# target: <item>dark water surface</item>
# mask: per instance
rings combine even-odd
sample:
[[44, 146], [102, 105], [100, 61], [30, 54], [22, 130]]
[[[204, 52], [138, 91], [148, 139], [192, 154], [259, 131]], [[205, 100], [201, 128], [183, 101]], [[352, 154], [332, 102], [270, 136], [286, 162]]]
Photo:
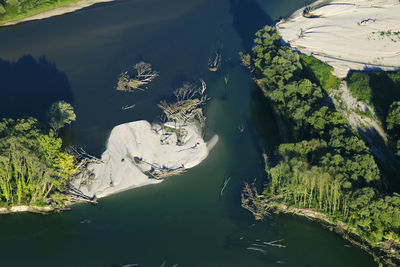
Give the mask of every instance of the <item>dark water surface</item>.
[[[239, 65], [238, 51], [250, 47], [254, 32], [263, 25], [289, 13], [303, 4], [302, 0], [269, 1], [263, 0], [128, 0], [97, 5], [74, 13], [0, 29], [0, 117], [35, 116], [44, 121], [47, 105], [61, 98], [73, 103], [78, 119], [65, 133], [69, 141], [93, 154], [101, 155], [110, 130], [118, 124], [141, 119], [156, 121], [160, 113], [156, 105], [161, 99], [168, 98], [174, 89], [184, 81], [195, 81], [202, 77], [207, 83], [211, 100], [206, 108], [209, 132], [217, 133], [220, 137], [218, 145], [203, 163], [184, 174], [167, 180], [161, 184], [134, 189], [102, 200], [95, 206], [82, 204], [73, 207], [72, 211], [46, 216], [27, 214], [0, 216], [0, 266], [119, 266], [136, 263], [140, 266], [281, 266], [374, 266], [372, 258], [314, 222], [291, 216], [273, 216], [263, 223], [255, 222], [248, 212], [240, 208], [240, 191], [244, 180], [263, 179], [262, 151], [272, 153], [279, 141], [278, 131], [269, 107], [251, 82], [248, 72]], [[149, 91], [126, 94], [114, 90], [118, 75], [140, 60], [149, 61], [161, 75], [151, 86]], [[210, 73], [207, 69], [208, 57], [213, 50], [220, 48], [221, 43], [224, 62], [220, 72]], [[284, 238], [285, 248], [266, 247], [264, 252], [250, 249], [257, 240], [270, 241]], [[221, 198], [219, 195], [224, 176], [233, 177]], [[227, 98], [223, 98], [225, 76], [229, 78]], [[137, 104], [134, 110], [122, 110], [121, 106]], [[247, 127], [243, 134], [236, 128], [241, 124]]]

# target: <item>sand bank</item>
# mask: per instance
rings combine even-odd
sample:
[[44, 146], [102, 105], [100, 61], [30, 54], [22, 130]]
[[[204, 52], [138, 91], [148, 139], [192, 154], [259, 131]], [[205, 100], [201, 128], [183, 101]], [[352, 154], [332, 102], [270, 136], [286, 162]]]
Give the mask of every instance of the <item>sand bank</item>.
[[82, 0], [75, 3], [73, 3], [46, 11], [27, 17], [22, 18], [20, 19], [14, 20], [4, 23], [0, 23], [0, 26], [8, 26], [17, 24], [23, 22], [43, 19], [72, 12], [96, 4], [96, 3], [109, 2], [114, 1], [112, 0]]
[[303, 8], [295, 12], [289, 19], [279, 22], [276, 26], [283, 39], [294, 48], [306, 54], [311, 55], [324, 62], [334, 67], [334, 74], [340, 77], [345, 77], [350, 69], [357, 70], [371, 69], [390, 70], [400, 70], [400, 4], [398, 0], [333, 0], [328, 4], [312, 9], [310, 13], [313, 17], [307, 18], [303, 16]]
[[174, 125], [170, 123], [165, 124], [170, 130], [162, 130], [161, 126], [156, 124], [152, 125], [146, 121], [137, 121], [116, 126], [113, 129], [108, 140], [106, 151], [102, 154], [101, 163], [93, 163], [89, 165], [89, 169], [93, 174], [87, 177], [80, 177], [72, 183], [86, 195], [91, 197], [95, 195], [98, 198], [126, 190], [132, 188], [161, 182], [163, 180], [153, 178], [147, 173], [152, 170], [158, 170], [167, 168], [171, 170], [178, 169], [186, 169], [191, 168], [201, 163], [207, 156], [218, 140], [216, 134], [208, 143], [203, 140], [197, 128], [193, 125], [185, 126], [181, 128], [185, 134], [181, 139], [184, 145], [177, 145], [177, 136], [174, 130]]
[[54, 208], [50, 206], [42, 206], [44, 207], [34, 206], [22, 205], [20, 206], [14, 206], [6, 208], [0, 208], [0, 214], [5, 214], [22, 212], [41, 213], [48, 213], [54, 211]]

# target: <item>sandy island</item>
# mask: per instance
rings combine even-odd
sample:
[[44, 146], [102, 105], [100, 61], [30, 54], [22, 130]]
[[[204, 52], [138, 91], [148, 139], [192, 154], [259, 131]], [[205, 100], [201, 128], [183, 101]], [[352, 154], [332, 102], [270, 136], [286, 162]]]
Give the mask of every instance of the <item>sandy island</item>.
[[5, 23], [0, 23], [0, 27], [3, 26], [7, 26], [14, 25], [19, 23], [24, 22], [43, 19], [72, 12], [96, 4], [96, 3], [109, 2], [114, 1], [112, 0], [82, 0], [75, 3], [68, 4], [64, 6], [59, 7], [46, 11], [27, 17], [22, 18], [20, 19], [9, 21]]
[[292, 47], [307, 55], [311, 55], [324, 62], [334, 67], [334, 74], [341, 78], [345, 77], [350, 69], [355, 70], [373, 69], [380, 70], [400, 70], [400, 4], [398, 0], [334, 0], [324, 6], [317, 2], [313, 4], [314, 8], [309, 13], [309, 18], [303, 16], [303, 8], [297, 11], [289, 18], [278, 23], [276, 27], [283, 39]]
[[88, 168], [92, 174], [85, 176], [81, 176], [73, 182], [74, 186], [87, 196], [100, 198], [132, 188], [161, 182], [163, 180], [154, 178], [150, 173], [155, 173], [167, 170], [172, 172], [191, 168], [201, 163], [208, 155], [210, 150], [214, 147], [218, 140], [217, 134], [208, 142], [204, 141], [197, 127], [193, 125], [184, 126], [180, 128], [185, 135], [181, 138], [183, 145], [177, 145], [177, 136], [174, 130], [174, 124], [170, 123], [165, 124], [170, 130], [161, 129], [163, 128], [157, 124], [152, 125], [146, 121], [136, 121], [116, 126], [112, 131], [107, 143], [107, 149], [102, 155], [100, 163], [91, 163]]

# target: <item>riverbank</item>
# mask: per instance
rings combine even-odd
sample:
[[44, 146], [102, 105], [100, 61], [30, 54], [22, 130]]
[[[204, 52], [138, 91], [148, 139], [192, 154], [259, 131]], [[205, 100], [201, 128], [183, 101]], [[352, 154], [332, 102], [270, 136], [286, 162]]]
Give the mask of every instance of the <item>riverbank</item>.
[[176, 126], [175, 123], [153, 124], [143, 120], [122, 124], [114, 127], [107, 142], [107, 148], [100, 160], [87, 155], [89, 161], [78, 168], [78, 172], [73, 175], [67, 190], [63, 194], [70, 199], [61, 206], [55, 204], [41, 207], [28, 205], [6, 206], [0, 208], [0, 214], [5, 214], [21, 212], [43, 213], [44, 214], [63, 209], [76, 203], [85, 202], [96, 203], [96, 199], [118, 193], [129, 189], [146, 185], [160, 183], [167, 177], [185, 172], [188, 169], [198, 165], [205, 159], [218, 141], [218, 136], [214, 135], [207, 143], [203, 140], [200, 128], [193, 124]]
[[399, 49], [400, 33], [398, 27], [399, 22], [400, 4], [397, 0], [376, 0], [372, 1], [366, 0], [348, 1], [334, 0], [329, 3], [322, 5], [318, 2], [308, 7], [300, 9], [287, 19], [277, 23], [276, 27], [282, 38], [286, 42], [292, 47], [305, 54], [310, 55], [334, 67], [334, 74], [341, 78], [345, 78], [349, 70], [400, 70], [400, 56]]
[[266, 170], [268, 179], [261, 195], [246, 185], [242, 194], [242, 206], [250, 211], [256, 218], [262, 218], [269, 212], [279, 211], [314, 218], [339, 227], [339, 233], [351, 239], [353, 243], [370, 252], [379, 262], [396, 267], [400, 261], [397, 219], [400, 213], [399, 198], [397, 194], [389, 195], [378, 186], [385, 180], [369, 148], [361, 139], [360, 134], [353, 129], [347, 119], [349, 108], [357, 105], [342, 95], [347, 92], [343, 86], [335, 91], [343, 93], [338, 98], [344, 102], [342, 115], [329, 99], [328, 93], [335, 90], [327, 89], [323, 90], [319, 85], [323, 84], [316, 74], [304, 71], [305, 64], [297, 53], [281, 43], [280, 36], [274, 27], [266, 26], [257, 33], [256, 45], [253, 49], [254, 74], [259, 76], [262, 92], [272, 101], [282, 120], [289, 122], [292, 135], [291, 143], [282, 143], [277, 150], [280, 161], [272, 163], [265, 156]]
[[268, 208], [272, 210], [276, 213], [282, 213], [290, 215], [300, 216], [319, 223], [330, 230], [338, 234], [343, 238], [350, 242], [354, 246], [362, 249], [375, 258], [378, 262], [383, 263], [386, 265], [389, 265], [388, 261], [392, 256], [396, 261], [400, 261], [394, 254], [390, 255], [391, 254], [390, 249], [376, 248], [371, 247], [369, 243], [363, 242], [361, 237], [357, 234], [355, 229], [350, 227], [342, 221], [334, 221], [329, 218], [324, 214], [316, 211], [312, 209], [300, 208], [289, 206], [283, 203], [270, 203]]
[[54, 207], [50, 206], [42, 206], [44, 207], [37, 206], [19, 205], [21, 206], [4, 207], [0, 208], [0, 214], [6, 214], [24, 212], [28, 212], [35, 213], [46, 214], [52, 212], [56, 210]]
[[172, 123], [167, 123], [162, 125], [150, 123], [142, 120], [123, 124], [114, 127], [107, 142], [107, 150], [103, 153], [100, 161], [92, 163], [86, 168], [89, 170], [79, 177], [71, 183], [86, 196], [90, 198], [100, 198], [136, 187], [152, 184], [160, 183], [166, 177], [178, 174], [201, 163], [207, 156], [218, 140], [217, 134], [207, 142], [204, 141], [198, 128], [193, 125], [187, 125], [178, 127]]
[[15, 19], [8, 20], [4, 22], [0, 22], [0, 26], [9, 26], [18, 24], [24, 22], [43, 19], [64, 14], [68, 13], [91, 6], [98, 3], [110, 2], [115, 0], [78, 0], [72, 3], [67, 3], [64, 5], [56, 7], [47, 6], [42, 9], [38, 9], [34, 10], [27, 14], [27, 16]]
[[389, 241], [379, 243], [379, 247], [374, 247], [368, 242], [364, 240], [362, 236], [358, 233], [356, 228], [352, 227], [340, 220], [332, 218], [321, 212], [316, 211], [311, 208], [305, 208], [295, 207], [295, 205], [290, 205], [281, 200], [284, 196], [275, 196], [269, 197], [258, 193], [254, 184], [250, 185], [246, 183], [242, 191], [242, 207], [251, 212], [256, 220], [264, 220], [265, 217], [273, 213], [278, 214], [283, 213], [283, 214], [299, 216], [317, 222], [330, 230], [335, 232], [348, 241], [354, 246], [360, 248], [369, 254], [374, 257], [375, 261], [388, 266], [398, 266], [400, 259], [396, 250], [392, 246], [393, 244]]

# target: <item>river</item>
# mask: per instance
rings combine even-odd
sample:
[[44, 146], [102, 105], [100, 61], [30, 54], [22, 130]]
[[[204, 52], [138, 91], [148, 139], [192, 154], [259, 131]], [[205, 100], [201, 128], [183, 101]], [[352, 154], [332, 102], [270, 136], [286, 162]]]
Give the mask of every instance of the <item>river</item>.
[[[118, 124], [141, 119], [156, 121], [161, 113], [156, 104], [161, 100], [171, 97], [172, 91], [186, 81], [197, 81], [201, 78], [207, 82], [210, 101], [206, 107], [208, 136], [216, 132], [221, 139], [208, 158], [200, 165], [179, 176], [172, 177], [160, 184], [134, 189], [102, 199], [98, 205], [81, 204], [73, 206], [72, 210], [47, 216], [32, 214], [13, 214], [0, 217], [0, 266], [122, 266], [127, 263], [142, 266], [285, 266], [376, 266], [372, 257], [313, 221], [286, 215], [273, 215], [264, 222], [256, 222], [248, 212], [240, 207], [240, 192], [244, 181], [262, 180], [264, 176], [262, 158], [263, 150], [271, 155], [279, 142], [278, 131], [270, 108], [250, 79], [248, 71], [241, 67], [237, 53], [251, 46], [254, 32], [262, 26], [290, 13], [305, 3], [301, 0], [272, 1], [265, 0], [127, 0], [100, 4], [73, 13], [0, 29], [0, 117], [34, 116], [44, 121], [46, 108], [54, 101], [62, 99], [72, 103], [78, 118], [64, 133], [65, 140], [99, 156], [104, 149], [106, 140], [112, 128]], [[140, 60], [150, 62], [161, 75], [146, 92], [124, 93], [114, 90], [118, 76]], [[217, 73], [208, 72], [207, 65], [209, 54], [222, 46], [223, 66]], [[266, 246], [259, 250], [254, 242], [280, 240], [287, 248]], [[225, 175], [232, 179], [220, 197], [220, 192]], [[224, 98], [224, 77], [228, 77], [227, 94]], [[122, 110], [122, 106], [134, 104], [134, 109]], [[237, 128], [240, 124], [246, 127], [242, 134]]]

